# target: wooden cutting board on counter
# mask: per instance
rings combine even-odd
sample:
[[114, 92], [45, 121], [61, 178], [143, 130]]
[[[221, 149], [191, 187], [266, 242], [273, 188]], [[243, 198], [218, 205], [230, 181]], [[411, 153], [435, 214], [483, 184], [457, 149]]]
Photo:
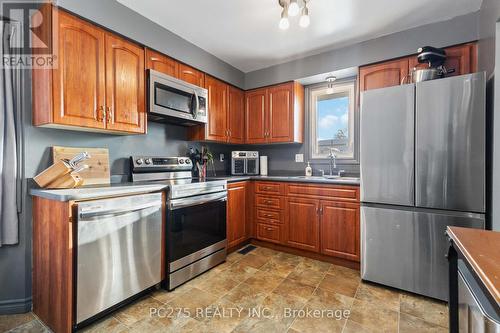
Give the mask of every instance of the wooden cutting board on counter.
[[83, 161], [80, 165], [88, 164], [89, 168], [78, 173], [82, 179], [83, 177], [83, 185], [91, 185], [110, 184], [109, 152], [107, 148], [91, 148], [71, 147], [53, 146], [52, 151], [53, 161], [54, 163], [62, 159], [70, 159], [80, 153], [85, 151], [90, 154], [90, 159]]

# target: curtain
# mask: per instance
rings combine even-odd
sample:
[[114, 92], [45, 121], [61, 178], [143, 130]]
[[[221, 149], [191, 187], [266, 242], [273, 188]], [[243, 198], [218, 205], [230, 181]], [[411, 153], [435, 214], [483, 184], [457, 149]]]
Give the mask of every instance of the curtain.
[[[17, 244], [19, 240], [18, 201], [19, 169], [18, 160], [18, 131], [17, 120], [20, 112], [19, 105], [19, 68], [0, 68], [0, 168], [0, 246], [7, 245]], [[15, 36], [17, 26], [6, 21], [1, 21], [2, 25], [2, 56], [5, 50], [9, 50], [9, 41]]]

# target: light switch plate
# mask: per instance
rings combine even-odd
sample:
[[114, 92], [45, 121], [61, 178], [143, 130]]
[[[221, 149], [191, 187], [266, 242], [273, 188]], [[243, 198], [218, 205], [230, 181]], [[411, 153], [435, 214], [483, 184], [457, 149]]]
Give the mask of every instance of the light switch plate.
[[220, 163], [221, 162], [225, 161], [224, 160], [224, 156], [225, 157], [223, 153], [222, 152], [219, 156]]
[[304, 162], [304, 155], [302, 154], [295, 154], [295, 162]]

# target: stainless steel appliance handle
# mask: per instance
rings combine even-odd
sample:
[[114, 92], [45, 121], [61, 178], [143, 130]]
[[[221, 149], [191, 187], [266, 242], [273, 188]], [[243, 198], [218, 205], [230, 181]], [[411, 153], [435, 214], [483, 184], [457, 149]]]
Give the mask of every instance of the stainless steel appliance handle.
[[130, 207], [114, 209], [100, 210], [96, 210], [97, 207], [88, 210], [83, 212], [83, 211], [79, 213], [79, 219], [85, 219], [100, 216], [106, 216], [119, 215], [129, 213], [154, 207], [161, 207], [162, 203], [161, 201], [155, 201], [148, 203]]
[[199, 108], [199, 102], [198, 95], [196, 91], [196, 89], [194, 89], [193, 91], [195, 102], [194, 106], [195, 105], [192, 109], [192, 113], [193, 119], [196, 119], [198, 114]]
[[204, 204], [211, 202], [223, 201], [227, 201], [227, 191], [215, 193], [190, 197], [171, 200], [168, 205], [168, 209], [172, 211], [177, 209]]

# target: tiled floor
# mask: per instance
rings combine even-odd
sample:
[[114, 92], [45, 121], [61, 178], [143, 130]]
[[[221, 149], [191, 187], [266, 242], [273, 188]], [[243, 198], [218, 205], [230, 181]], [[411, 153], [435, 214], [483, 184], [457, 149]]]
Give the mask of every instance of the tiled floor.
[[[334, 265], [260, 247], [245, 255], [234, 253], [228, 256], [228, 261], [171, 292], [159, 290], [118, 311], [111, 316], [82, 330], [86, 332], [280, 332], [343, 332], [347, 333], [382, 332], [447, 332], [448, 319], [446, 304], [360, 281], [359, 272]], [[11, 332], [49, 332], [32, 314], [0, 317], [0, 333], [12, 328]]]

